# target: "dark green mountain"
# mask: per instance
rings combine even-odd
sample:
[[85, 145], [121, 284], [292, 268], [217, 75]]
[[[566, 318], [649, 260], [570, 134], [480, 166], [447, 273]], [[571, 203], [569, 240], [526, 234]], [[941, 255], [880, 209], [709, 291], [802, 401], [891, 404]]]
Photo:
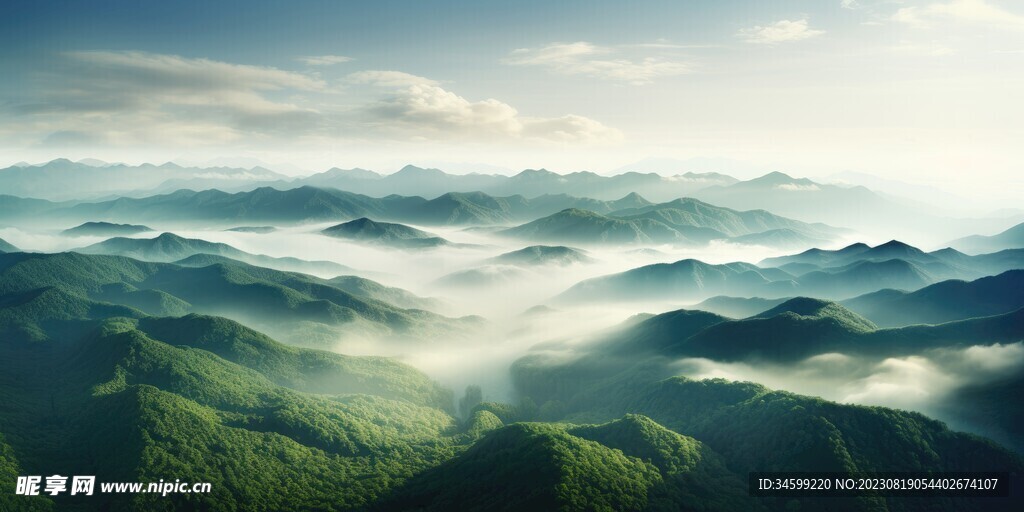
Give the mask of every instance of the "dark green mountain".
[[119, 224], [104, 222], [87, 222], [78, 226], [64, 230], [62, 234], [69, 236], [105, 236], [109, 237], [118, 236], [124, 236], [153, 231], [153, 229], [143, 225]]
[[481, 192], [445, 192], [431, 201], [419, 196], [400, 196], [389, 190], [384, 197], [373, 197], [335, 189], [304, 186], [280, 190], [269, 187], [261, 187], [250, 191], [230, 193], [215, 189], [202, 191], [180, 190], [171, 193], [138, 198], [121, 197], [115, 200], [75, 204], [23, 199], [11, 196], [0, 196], [0, 219], [24, 220], [39, 217], [52, 220], [100, 219], [106, 221], [164, 221], [169, 218], [206, 227], [217, 224], [226, 228], [242, 222], [291, 223], [349, 220], [362, 217], [417, 224], [442, 225], [495, 224], [529, 221], [552, 214], [567, 208], [582, 208], [605, 213], [624, 208], [632, 208], [648, 204], [643, 198], [633, 194], [611, 201], [583, 198], [562, 194], [549, 194], [529, 199], [522, 196], [495, 197]]
[[775, 243], [792, 244], [807, 241], [818, 242], [829, 239], [841, 230], [820, 224], [809, 224], [780, 217], [764, 211], [739, 211], [715, 206], [690, 198], [682, 198], [667, 203], [653, 204], [617, 210], [605, 215], [577, 208], [565, 210], [555, 214], [502, 232], [507, 235], [525, 239], [595, 244], [604, 243], [705, 243], [711, 240], [729, 238], [739, 243], [771, 244]]
[[[171, 476], [212, 483], [211, 494], [161, 496], [96, 494], [89, 502], [57, 496], [58, 510], [152, 510], [166, 507], [195, 510], [345, 510], [362, 508], [400, 481], [450, 458], [455, 425], [449, 413], [452, 396], [414, 369], [383, 358], [361, 358], [287, 347], [235, 323], [214, 317], [103, 319], [104, 314], [79, 316], [78, 312], [96, 312], [113, 307], [87, 301], [67, 292], [47, 292], [13, 306], [0, 304], [0, 316], [42, 334], [31, 343], [0, 322], [0, 392], [7, 405], [0, 417], [4, 464], [18, 463], [20, 474], [95, 474], [98, 481], [154, 481]], [[12, 510], [23, 510], [27, 499], [42, 504], [46, 501], [23, 497]]]
[[0, 254], [0, 294], [25, 292], [44, 287], [56, 287], [83, 297], [133, 306], [153, 315], [181, 314], [188, 312], [225, 316], [256, 327], [292, 344], [312, 346], [332, 345], [351, 336], [379, 336], [391, 342], [407, 340], [458, 339], [466, 329], [475, 327], [480, 321], [470, 318], [459, 320], [447, 318], [426, 311], [401, 309], [371, 298], [356, 296], [324, 280], [302, 274], [277, 271], [236, 262], [220, 262], [198, 267], [144, 262], [116, 256], [85, 255], [76, 253], [42, 254]]
[[116, 255], [154, 262], [172, 262], [198, 255], [222, 256], [247, 263], [286, 271], [309, 272], [334, 275], [353, 271], [350, 267], [327, 261], [308, 261], [290, 257], [278, 258], [262, 255], [256, 255], [239, 250], [227, 244], [210, 242], [199, 239], [188, 239], [169, 233], [164, 233], [155, 238], [142, 239], [119, 237], [74, 250], [84, 254], [99, 254]]
[[990, 236], [976, 235], [967, 237], [952, 241], [948, 245], [955, 248], [972, 254], [989, 253], [1010, 249], [1024, 249], [1024, 222], [995, 235]]
[[870, 250], [871, 247], [863, 243], [855, 243], [838, 250], [826, 250], [815, 248], [810, 249], [795, 255], [772, 258], [768, 258], [760, 262], [760, 265], [778, 267], [786, 264], [797, 263], [812, 265], [819, 268], [838, 266], [852, 262], [856, 256]]
[[385, 217], [387, 212], [401, 212], [413, 206], [425, 202], [423, 198], [391, 196], [378, 199], [342, 191], [304, 187], [288, 190], [261, 187], [251, 191], [231, 194], [217, 190], [205, 190], [200, 192], [181, 190], [168, 194], [141, 198], [121, 198], [110, 201], [80, 204], [50, 212], [49, 216], [61, 218], [73, 217], [96, 218], [108, 220], [159, 220], [173, 218], [180, 222], [201, 221], [232, 225], [242, 221], [293, 223], [357, 218], [366, 216]]
[[[1000, 500], [752, 500], [745, 493], [745, 474], [755, 470], [1024, 470], [1022, 459], [982, 438], [951, 432], [942, 424], [913, 413], [836, 404], [747, 384], [718, 381], [661, 380], [655, 372], [595, 373], [586, 378], [562, 363], [516, 363], [516, 385], [535, 405], [479, 404], [466, 424], [455, 423], [451, 395], [410, 367], [382, 358], [352, 357], [284, 346], [233, 321], [212, 317], [153, 318], [135, 309], [85, 298], [94, 286], [112, 275], [149, 282], [167, 265], [104, 256], [15, 254], [0, 256], [0, 393], [6, 405], [0, 419], [0, 474], [94, 474], [101, 481], [152, 481], [177, 475], [214, 484], [211, 494], [151, 495], [102, 495], [85, 504], [60, 495], [53, 507], [59, 510], [93, 509], [286, 510], [531, 509], [728, 510], [788, 509], [873, 510], [1013, 510]], [[829, 304], [795, 302], [787, 309], [820, 316], [838, 316]], [[47, 278], [77, 285], [18, 291], [16, 287]], [[508, 423], [540, 417], [593, 425]], [[662, 329], [671, 333], [687, 323], [678, 317]], [[574, 380], [578, 387], [552, 386], [561, 377]], [[23, 265], [28, 260], [51, 261], [45, 269]], [[264, 280], [297, 275], [265, 271]], [[180, 281], [193, 269], [178, 268]], [[43, 508], [47, 499], [26, 498]], [[90, 259], [89, 268], [72, 263]]]
[[385, 510], [694, 510], [762, 510], [761, 505], [746, 495], [746, 482], [728, 471], [720, 457], [698, 441], [668, 430], [644, 416], [629, 415], [604, 425], [574, 427], [534, 423], [518, 423], [490, 432], [459, 457], [409, 481], [380, 509]]
[[886, 289], [844, 301], [844, 305], [882, 326], [892, 327], [914, 324], [932, 324], [1011, 312], [1024, 307], [1024, 270], [1012, 270], [1001, 274], [972, 281], [950, 280], [931, 285], [913, 292]]
[[557, 297], [561, 300], [597, 302], [654, 300], [699, 301], [718, 295], [760, 297], [772, 299], [803, 294], [809, 296], [833, 299], [844, 299], [890, 287], [916, 290], [940, 280], [916, 264], [897, 259], [881, 261], [859, 261], [845, 266], [818, 270], [795, 276], [779, 268], [758, 266], [741, 262], [714, 265], [691, 259], [668, 264], [657, 264], [640, 267], [625, 272], [585, 280], [573, 286]]
[[881, 261], [863, 260], [844, 266], [806, 273], [796, 278], [801, 293], [820, 297], [835, 298], [851, 297], [889, 287], [893, 287], [906, 290], [916, 290], [940, 280], [916, 264], [899, 258]]
[[430, 233], [400, 224], [381, 222], [376, 222], [364, 217], [324, 229], [320, 232], [332, 237], [368, 243], [387, 245], [406, 248], [436, 247], [450, 244], [447, 240]]
[[15, 246], [7, 242], [0, 238], [0, 253], [20, 252], [20, 250]]
[[876, 330], [875, 325], [835, 303], [816, 299], [798, 297], [787, 301], [772, 309], [749, 319], [719, 323], [697, 333], [672, 347], [672, 352], [720, 360], [789, 360], [834, 351], [860, 351], [858, 344], [865, 335]]
[[500, 224], [510, 222], [528, 208], [529, 201], [521, 196], [514, 196], [502, 198], [493, 197], [481, 192], [448, 192], [423, 204], [417, 211], [417, 217], [422, 219], [425, 224], [455, 225], [478, 224]]
[[668, 264], [657, 264], [641, 267], [617, 274], [585, 280], [575, 285], [559, 296], [560, 300], [579, 301], [611, 301], [668, 299], [677, 300], [697, 300], [716, 295], [757, 295], [764, 292], [776, 296], [793, 295], [798, 285], [789, 275], [779, 269], [763, 269], [751, 264], [741, 262], [718, 265], [707, 264], [698, 260], [687, 259]]
[[500, 264], [528, 266], [555, 264], [556, 265], [566, 265], [578, 263], [588, 263], [594, 260], [582, 250], [563, 246], [549, 246], [538, 245], [526, 247], [522, 249], [505, 253], [490, 259], [489, 261]]
[[764, 242], [769, 241], [772, 236], [769, 232], [775, 232], [778, 237], [792, 239], [794, 235], [810, 239], [827, 239], [840, 231], [823, 224], [810, 224], [777, 216], [763, 210], [739, 211], [712, 205], [692, 198], [681, 198], [670, 202], [612, 212], [611, 216], [626, 219], [652, 219], [666, 224], [693, 238], [703, 231], [708, 234], [718, 233], [720, 237], [740, 237], [768, 233], [760, 238], [747, 238]]
[[[632, 364], [619, 363], [617, 372], [608, 359], [585, 358], [567, 361], [563, 357], [552, 359], [537, 355], [521, 359], [513, 367], [513, 377], [518, 390], [540, 406], [539, 410], [562, 411], [555, 417], [570, 422], [598, 422], [611, 420], [627, 412], [642, 414], [673, 431], [691, 436], [722, 456], [728, 469], [742, 476], [751, 471], [792, 471], [796, 470], [853, 471], [991, 470], [998, 467], [1017, 471], [1024, 463], [1018, 455], [976, 436], [951, 431], [943, 424], [918, 414], [877, 407], [844, 405], [784, 392], [773, 391], [756, 384], [713, 380], [695, 381], [680, 377], [665, 378], [662, 371], [633, 357]], [[889, 498], [764, 500], [760, 501], [773, 510], [797, 509], [805, 510], [1014, 510], [1018, 503], [1013, 500], [933, 500]]]
[[659, 221], [648, 219], [627, 220], [605, 216], [591, 211], [576, 209], [567, 209], [549, 216], [514, 228], [503, 230], [498, 233], [508, 236], [527, 240], [543, 242], [562, 242], [586, 244], [635, 244], [680, 243], [692, 242], [677, 230]]
[[949, 248], [927, 253], [919, 249], [899, 241], [894, 240], [871, 248], [864, 244], [855, 244], [836, 251], [811, 249], [795, 255], [764, 259], [759, 265], [781, 268], [797, 275], [802, 275], [818, 270], [826, 272], [864, 262], [879, 263], [892, 260], [906, 261], [910, 263], [936, 280], [953, 279], [975, 279], [1017, 268], [1024, 268], [1024, 249], [1007, 250], [996, 253], [971, 256]]
[[830, 352], [876, 356], [903, 356], [934, 348], [947, 347], [966, 347], [970, 345], [1017, 342], [1024, 334], [1024, 308], [1000, 315], [967, 319], [939, 324], [880, 329], [872, 322], [837, 303], [813, 298], [797, 297], [786, 301], [769, 310], [749, 318], [737, 320], [698, 310], [678, 310], [626, 323], [593, 344], [595, 356], [626, 357], [640, 353], [669, 358], [698, 357], [721, 361], [761, 361], [790, 362]]
[[768, 299], [757, 297], [746, 298], [742, 297], [714, 296], [693, 306], [693, 309], [706, 311], [732, 318], [744, 318], [756, 315], [772, 308], [788, 300], [788, 298]]

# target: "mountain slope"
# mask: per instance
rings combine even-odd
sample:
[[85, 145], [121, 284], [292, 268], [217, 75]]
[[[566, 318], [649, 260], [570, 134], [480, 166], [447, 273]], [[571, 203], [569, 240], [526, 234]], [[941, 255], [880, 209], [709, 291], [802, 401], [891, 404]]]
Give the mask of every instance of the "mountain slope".
[[697, 300], [716, 295], [728, 294], [741, 295], [755, 295], [759, 292], [793, 293], [796, 283], [785, 278], [789, 275], [777, 269], [762, 269], [750, 264], [740, 262], [718, 265], [712, 265], [691, 258], [668, 264], [656, 264], [641, 267], [617, 274], [584, 280], [559, 295], [559, 299], [574, 301], [608, 301], [669, 299], [678, 300]]
[[706, 229], [721, 233], [728, 237], [739, 237], [779, 230], [785, 230], [810, 238], [828, 238], [839, 231], [823, 224], [809, 224], [778, 216], [763, 210], [738, 211], [713, 205], [691, 198], [681, 198], [670, 202], [611, 212], [611, 216], [626, 219], [635, 219], [646, 218], [660, 221], [681, 230], [690, 229]]
[[153, 231], [153, 229], [143, 225], [119, 224], [104, 222], [88, 222], [65, 230], [61, 233], [67, 236], [123, 236]]
[[573, 427], [532, 423], [517, 423], [491, 432], [454, 461], [413, 478], [383, 510], [525, 510], [648, 510], [662, 508], [716, 510], [760, 510], [761, 506], [745, 495], [743, 481], [727, 470], [719, 457], [696, 440], [668, 431], [646, 417], [631, 415], [604, 425]]
[[99, 254], [116, 255], [155, 262], [174, 262], [198, 255], [206, 255], [221, 256], [248, 263], [288, 271], [310, 272], [335, 275], [346, 272], [351, 272], [351, 268], [333, 262], [323, 261], [308, 261], [290, 257], [282, 258], [251, 254], [237, 249], [227, 244], [210, 242], [199, 239], [187, 239], [171, 233], [164, 233], [155, 238], [142, 239], [118, 237], [74, 250], [84, 254]]
[[0, 253], [19, 252], [19, 249], [15, 246], [7, 242], [0, 238]]
[[562, 242], [586, 244], [632, 244], [681, 243], [689, 241], [680, 232], [661, 222], [649, 219], [635, 219], [627, 220], [609, 217], [594, 212], [577, 209], [567, 209], [550, 216], [499, 232], [499, 234], [526, 240], [542, 242]]
[[0, 190], [13, 195], [50, 199], [80, 199], [157, 188], [167, 181], [195, 180], [195, 184], [210, 188], [223, 184], [254, 183], [283, 179], [283, 175], [258, 167], [247, 169], [223, 167], [198, 168], [181, 166], [171, 163], [160, 165], [145, 164], [134, 166], [115, 164], [96, 166], [60, 158], [38, 166], [12, 167], [0, 170]]
[[[0, 255], [0, 293], [18, 293], [46, 287], [55, 287], [89, 299], [141, 306], [139, 301], [126, 301], [124, 290], [164, 294], [186, 307], [185, 311], [223, 316], [254, 326], [281, 340], [308, 346], [337, 344], [350, 338], [381, 337], [389, 342], [416, 340], [460, 339], [463, 331], [479, 324], [477, 319], [450, 319], [427, 311], [401, 309], [380, 301], [351, 294], [325, 280], [301, 274], [284, 272], [232, 262], [195, 267], [143, 262], [122, 257], [70, 253], [48, 254], [17, 254]], [[169, 312], [146, 310], [162, 316]]]
[[[0, 393], [9, 405], [0, 417], [0, 426], [27, 474], [43, 473], [48, 465], [61, 474], [96, 473], [101, 481], [157, 481], [172, 474], [212, 483], [212, 493], [159, 496], [119, 494], [94, 496], [89, 505], [105, 509], [150, 509], [171, 506], [176, 509], [341, 510], [363, 507], [398, 481], [448, 458], [453, 419], [443, 410], [414, 403], [451, 403], [451, 397], [413, 369], [380, 358], [348, 358], [329, 353], [291, 349], [223, 319], [188, 317], [180, 319], [98, 320], [92, 329], [74, 336], [58, 326], [45, 340], [32, 344], [18, 343], [5, 336], [0, 348]], [[303, 393], [279, 383], [312, 389], [329, 395]], [[73, 509], [74, 501], [65, 494], [55, 500]], [[388, 465], [374, 462], [377, 456], [388, 456]], [[388, 400], [377, 394], [402, 397]]]
[[766, 299], [758, 297], [740, 297], [716, 296], [705, 300], [693, 306], [694, 309], [718, 314], [733, 318], [745, 318], [759, 314], [772, 308], [788, 300], [787, 298], [770, 299]]
[[847, 300], [842, 304], [872, 320], [879, 325], [891, 327], [923, 323], [932, 324], [1005, 313], [1024, 307], [1024, 270], [1012, 270], [998, 275], [967, 282], [959, 280], [943, 281], [912, 292], [904, 292], [896, 290], [883, 290]]
[[989, 236], [975, 235], [959, 239], [949, 242], [949, 246], [972, 254], [987, 253], [995, 252], [1007, 249], [1019, 249], [1024, 248], [1024, 222], [995, 235]]
[[448, 245], [448, 241], [430, 233], [400, 224], [380, 222], [379, 223], [364, 217], [327, 228], [320, 233], [333, 237], [363, 242], [410, 248], [425, 247], [434, 247]]
[[563, 246], [550, 246], [536, 245], [505, 253], [488, 260], [498, 264], [505, 264], [525, 266], [544, 265], [550, 264], [563, 265], [592, 262], [593, 259], [581, 250]]

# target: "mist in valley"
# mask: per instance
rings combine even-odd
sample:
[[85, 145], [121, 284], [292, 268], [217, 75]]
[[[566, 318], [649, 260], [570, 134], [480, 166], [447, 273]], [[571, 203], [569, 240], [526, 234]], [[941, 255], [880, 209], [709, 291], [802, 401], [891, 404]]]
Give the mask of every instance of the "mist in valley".
[[[415, 366], [459, 396], [468, 385], [480, 385], [486, 400], [515, 403], [519, 398], [508, 371], [514, 361], [531, 353], [560, 354], [570, 358], [601, 337], [601, 333], [632, 318], [692, 307], [697, 301], [650, 300], [616, 302], [613, 298], [592, 304], [559, 302], [553, 298], [581, 281], [656, 263], [669, 263], [690, 257], [713, 265], [739, 261], [751, 263], [797, 251], [715, 241], [702, 247], [576, 245], [588, 257], [585, 263], [495, 264], [494, 257], [526, 247], [530, 243], [495, 234], [496, 229], [412, 225], [452, 242], [448, 247], [405, 249], [341, 240], [320, 233], [335, 222], [278, 227], [271, 233], [240, 232], [163, 223], [152, 225], [154, 232], [135, 234], [131, 238], [151, 238], [166, 230], [182, 237], [226, 244], [249, 253], [335, 262], [353, 268], [352, 274], [436, 300], [435, 312], [450, 317], [482, 316], [483, 322], [457, 337], [421, 341], [403, 340], [352, 325], [332, 343], [316, 345], [342, 354], [388, 356]], [[877, 358], [826, 352], [790, 364], [741, 362], [729, 363], [697, 358], [680, 358], [671, 366], [677, 374], [697, 379], [712, 378], [757, 382], [772, 388], [853, 404], [886, 406], [921, 412], [964, 429], [991, 435], [983, 426], [960, 420], [950, 402], [959, 388], [997, 381], [1024, 371], [1024, 349], [1020, 343], [952, 349], [932, 349], [904, 357]], [[56, 223], [29, 231], [11, 227], [0, 229], [0, 237], [30, 251], [53, 252], [72, 250], [106, 240], [95, 236], [67, 237], [60, 232], [71, 225]], [[854, 241], [853, 235], [823, 248], [836, 249]], [[475, 278], [452, 283], [449, 276], [469, 273]], [[259, 327], [259, 319], [238, 315], [241, 320]], [[331, 278], [336, 276], [322, 273], [318, 277]]]

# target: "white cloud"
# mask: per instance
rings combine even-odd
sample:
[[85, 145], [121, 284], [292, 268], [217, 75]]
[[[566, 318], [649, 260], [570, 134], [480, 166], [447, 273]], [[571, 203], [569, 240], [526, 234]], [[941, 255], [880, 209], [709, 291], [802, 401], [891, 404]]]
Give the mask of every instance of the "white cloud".
[[[691, 67], [686, 63], [661, 57], [645, 57], [638, 59], [616, 58], [617, 49], [597, 46], [591, 43], [581, 41], [572, 43], [554, 43], [544, 47], [533, 49], [525, 48], [514, 50], [504, 62], [511, 65], [547, 67], [557, 72], [568, 75], [582, 75], [607, 80], [624, 82], [636, 85], [648, 84], [658, 78], [684, 74], [691, 71]], [[642, 47], [669, 49], [679, 47], [664, 42], [645, 45]]]
[[137, 52], [86, 51], [67, 53], [67, 64], [53, 69], [41, 88], [25, 101], [5, 107], [17, 120], [0, 124], [0, 135], [26, 137], [39, 147], [172, 147], [286, 144], [303, 141], [447, 139], [505, 142], [583, 143], [618, 140], [622, 134], [584, 116], [525, 117], [510, 105], [496, 99], [470, 101], [440, 86], [435, 80], [399, 71], [369, 70], [348, 74], [345, 92], [331, 88], [315, 75], [201, 59]]
[[399, 71], [379, 70], [368, 70], [349, 74], [347, 78], [351, 83], [375, 85], [390, 87], [403, 87], [417, 85], [437, 85], [436, 81], [423, 77]]
[[757, 44], [773, 44], [798, 41], [808, 39], [826, 33], [822, 30], [816, 30], [809, 28], [808, 19], [795, 20], [781, 20], [769, 25], [761, 25], [741, 30], [738, 34], [744, 41]]
[[841, 7], [847, 9], [857, 9], [861, 7], [857, 0], [841, 0]]
[[349, 62], [355, 59], [351, 57], [338, 55], [323, 55], [319, 56], [307, 56], [298, 58], [299, 61], [311, 66], [329, 66]]
[[892, 16], [892, 20], [917, 27], [934, 27], [937, 22], [953, 22], [982, 24], [989, 28], [998, 27], [1009, 29], [1024, 30], [1024, 16], [1007, 11], [984, 0], [954, 0], [949, 2], [901, 8]]
[[565, 143], [588, 143], [614, 141], [621, 138], [621, 133], [594, 120], [582, 116], [570, 115], [554, 118], [534, 118], [521, 116], [517, 110], [508, 104], [495, 99], [471, 101], [431, 83], [416, 83], [391, 92], [387, 97], [368, 109], [377, 120], [376, 125], [384, 130], [397, 130], [421, 139], [450, 138], [477, 140], [498, 140], [502, 139], [525, 140]]

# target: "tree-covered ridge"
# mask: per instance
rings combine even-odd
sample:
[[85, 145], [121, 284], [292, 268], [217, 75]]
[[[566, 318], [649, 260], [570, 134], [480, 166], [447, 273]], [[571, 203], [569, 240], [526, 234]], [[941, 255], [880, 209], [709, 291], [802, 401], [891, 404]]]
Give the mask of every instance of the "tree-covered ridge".
[[84, 254], [99, 254], [124, 256], [145, 261], [169, 263], [201, 255], [229, 258], [238, 261], [285, 271], [310, 272], [333, 275], [351, 271], [350, 267], [328, 261], [309, 261], [291, 257], [280, 258], [248, 253], [224, 243], [216, 243], [198, 239], [189, 239], [170, 233], [163, 233], [156, 237], [149, 239], [117, 237], [74, 250]]
[[[445, 460], [453, 453], [455, 424], [449, 413], [452, 401], [449, 393], [410, 367], [379, 357], [359, 358], [285, 346], [226, 319], [195, 316], [180, 318], [94, 318], [97, 311], [115, 306], [92, 303], [69, 293], [49, 291], [36, 295], [34, 308], [21, 298], [0, 305], [2, 317], [15, 320], [0, 325], [33, 325], [41, 337], [27, 340], [0, 330], [0, 393], [5, 399], [5, 413], [0, 416], [0, 428], [11, 448], [0, 453], [3, 468], [17, 460], [22, 474], [96, 474], [101, 481], [154, 481], [165, 478], [212, 482], [213, 494], [159, 498], [136, 496], [98, 497], [89, 503], [58, 499], [62, 510], [111, 506], [141, 510], [157, 507], [263, 510], [345, 510], [364, 507], [396, 482]], [[107, 310], [106, 314], [142, 314], [123, 308]]]
[[147, 263], [122, 257], [60, 253], [56, 254], [16, 254], [0, 255], [0, 293], [17, 293], [45, 287], [55, 287], [83, 297], [128, 305], [158, 316], [194, 312], [219, 315], [250, 323], [294, 344], [317, 345], [328, 341], [335, 342], [346, 334], [387, 335], [394, 339], [433, 339], [452, 336], [479, 323], [476, 319], [450, 319], [427, 311], [401, 309], [375, 299], [353, 295], [328, 281], [301, 274], [284, 272], [228, 261], [197, 267], [160, 263]]
[[562, 424], [518, 423], [492, 431], [456, 459], [412, 479], [380, 508], [386, 510], [729, 510], [759, 510], [760, 506], [745, 494], [745, 482], [727, 470], [719, 457], [697, 441], [669, 431], [645, 417], [631, 415], [604, 425], [574, 427]]
[[564, 265], [579, 263], [588, 263], [594, 261], [584, 250], [563, 246], [554, 246], [535, 245], [505, 253], [491, 258], [486, 261], [501, 264], [528, 266], [551, 264]]
[[981, 278], [973, 281], [949, 280], [937, 283], [913, 292], [888, 289], [857, 297], [842, 302], [848, 307], [873, 320], [880, 325], [889, 327], [924, 323], [931, 324], [1011, 312], [1024, 307], [1024, 270], [1009, 270], [998, 275]]
[[[9, 450], [0, 452], [0, 470], [42, 473], [96, 474], [102, 481], [152, 481], [169, 478], [211, 482], [215, 491], [210, 495], [110, 496], [86, 503], [57, 498], [58, 509], [156, 509], [267, 510], [438, 509], [459, 509], [672, 510], [756, 510], [761, 506], [781, 511], [789, 502], [753, 501], [745, 493], [745, 471], [774, 469], [943, 470], [1022, 468], [1018, 457], [978, 437], [951, 432], [939, 423], [916, 414], [836, 404], [746, 384], [658, 377], [655, 371], [577, 374], [570, 368], [517, 365], [517, 385], [529, 399], [518, 405], [479, 402], [461, 424], [452, 415], [452, 396], [412, 368], [382, 358], [346, 356], [285, 346], [230, 320], [198, 315], [156, 319], [131, 308], [92, 301], [70, 291], [51, 288], [5, 295], [0, 306], [0, 340], [0, 396], [6, 397], [0, 428]], [[713, 316], [698, 314], [663, 318], [677, 325], [718, 324]], [[851, 510], [876, 510], [881, 502], [842, 501]], [[830, 311], [829, 305], [795, 304], [791, 308], [806, 313]], [[514, 423], [539, 420], [605, 424], [593, 425]], [[582, 386], [574, 390], [556, 384], [553, 378], [574, 380]], [[949, 503], [919, 500], [922, 507], [953, 509]]]
[[386, 245], [407, 248], [422, 248], [449, 245], [448, 241], [434, 234], [401, 224], [375, 221], [365, 217], [329, 227], [321, 231], [322, 234], [333, 237], [365, 243]]

